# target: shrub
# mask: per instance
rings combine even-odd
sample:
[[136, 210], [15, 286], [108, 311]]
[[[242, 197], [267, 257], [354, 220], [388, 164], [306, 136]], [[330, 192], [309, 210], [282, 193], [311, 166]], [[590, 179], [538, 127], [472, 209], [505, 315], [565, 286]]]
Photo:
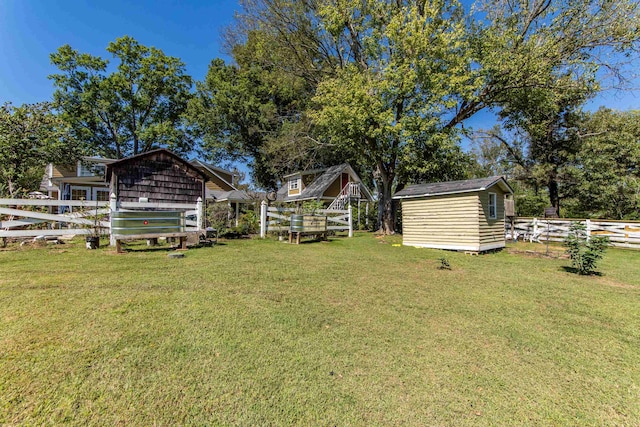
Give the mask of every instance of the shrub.
[[254, 211], [250, 210], [240, 216], [239, 221], [240, 227], [242, 228], [243, 234], [254, 234], [258, 232], [260, 227], [260, 218]]
[[323, 209], [324, 207], [323, 203], [321, 201], [315, 200], [304, 201], [298, 213], [305, 214], [309, 214], [313, 215], [314, 214], [318, 211]]
[[216, 229], [221, 233], [227, 228], [227, 224], [229, 212], [229, 206], [225, 203], [208, 203], [206, 211], [206, 215], [207, 225]]
[[572, 266], [577, 269], [578, 273], [582, 275], [586, 275], [595, 273], [596, 265], [597, 261], [602, 258], [609, 242], [608, 236], [587, 236], [585, 225], [574, 221], [570, 227], [568, 235], [564, 240], [564, 244], [567, 248], [567, 251], [572, 261]]

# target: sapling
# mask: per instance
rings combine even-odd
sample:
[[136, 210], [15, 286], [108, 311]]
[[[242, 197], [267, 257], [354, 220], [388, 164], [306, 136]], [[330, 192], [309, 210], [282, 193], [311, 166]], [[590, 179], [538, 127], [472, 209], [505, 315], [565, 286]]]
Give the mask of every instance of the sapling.
[[564, 240], [564, 244], [567, 248], [567, 251], [572, 261], [572, 266], [577, 269], [579, 274], [584, 275], [592, 274], [596, 272], [596, 263], [603, 257], [610, 239], [605, 236], [587, 236], [586, 225], [574, 221], [570, 227], [568, 235]]

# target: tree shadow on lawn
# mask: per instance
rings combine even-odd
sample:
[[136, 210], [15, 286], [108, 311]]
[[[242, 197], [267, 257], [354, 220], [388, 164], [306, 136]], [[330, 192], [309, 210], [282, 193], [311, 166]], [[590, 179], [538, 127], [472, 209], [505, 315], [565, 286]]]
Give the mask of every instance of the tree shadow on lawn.
[[579, 270], [577, 268], [569, 266], [562, 266], [559, 270], [559, 271], [563, 271], [581, 276], [594, 276], [601, 277], [604, 275], [600, 272], [594, 272], [587, 274], [581, 274]]
[[[300, 244], [301, 245], [324, 243], [330, 243], [334, 241], [335, 240], [340, 240], [339, 236], [337, 239], [334, 235], [334, 237], [329, 237], [325, 239], [317, 239], [319, 238], [313, 239], [309, 238], [304, 240], [301, 239]], [[295, 240], [291, 243], [296, 246]], [[288, 243], [288, 241], [285, 242]]]
[[212, 248], [218, 246], [227, 246], [227, 243], [219, 242], [211, 245], [200, 244], [189, 246], [186, 251], [181, 251], [180, 246], [145, 246], [142, 244], [135, 244], [128, 246], [123, 245], [122, 249], [122, 253], [139, 253], [146, 252], [150, 253], [159, 252], [174, 252], [178, 251], [185, 252], [206, 248]]

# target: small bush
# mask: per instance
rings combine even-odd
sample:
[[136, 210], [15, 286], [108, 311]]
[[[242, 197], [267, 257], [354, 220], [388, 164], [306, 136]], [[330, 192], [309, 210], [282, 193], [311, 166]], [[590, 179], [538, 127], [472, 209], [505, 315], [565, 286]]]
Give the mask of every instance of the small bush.
[[444, 269], [448, 270], [451, 270], [451, 267], [449, 262], [447, 258], [443, 257], [441, 257], [440, 259], [439, 257], [440, 264], [437, 268], [442, 270]]
[[577, 269], [578, 273], [582, 275], [588, 275], [596, 272], [596, 264], [603, 256], [609, 242], [608, 236], [595, 236], [587, 237], [586, 226], [580, 223], [574, 222], [570, 227], [568, 235], [564, 240], [564, 244], [567, 248], [567, 251], [572, 261], [572, 266]]
[[254, 211], [250, 210], [240, 216], [239, 221], [240, 227], [242, 228], [243, 234], [254, 234], [258, 232], [260, 227], [260, 219], [258, 215]]
[[324, 209], [324, 206], [322, 202], [317, 200], [312, 200], [308, 201], [304, 201], [298, 213], [303, 214], [309, 214], [313, 215], [318, 211]]

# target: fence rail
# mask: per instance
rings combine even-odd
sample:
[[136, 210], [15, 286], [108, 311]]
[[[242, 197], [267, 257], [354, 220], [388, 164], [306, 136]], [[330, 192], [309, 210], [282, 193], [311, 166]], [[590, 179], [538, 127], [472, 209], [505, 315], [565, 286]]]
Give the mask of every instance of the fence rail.
[[[261, 225], [260, 232], [260, 236], [264, 238], [267, 232], [287, 232], [290, 228], [290, 218], [292, 214], [296, 212], [296, 208], [274, 207], [269, 207], [264, 201], [261, 206], [261, 214], [260, 221]], [[341, 210], [333, 209], [316, 210], [316, 213], [327, 216], [327, 230], [342, 231], [349, 231], [349, 237], [353, 237], [353, 221], [350, 209]]]
[[[110, 212], [114, 210], [176, 210], [185, 211], [186, 216], [193, 216], [196, 220], [186, 219], [187, 231], [196, 231], [202, 229], [202, 201], [193, 204], [175, 203], [115, 202], [115, 196], [109, 201], [54, 200], [48, 199], [0, 199], [0, 238], [7, 237], [27, 238], [28, 237], [76, 235], [86, 235], [96, 233], [109, 236], [111, 227], [109, 217]], [[43, 208], [59, 208], [62, 207], [75, 208], [75, 210], [56, 214], [43, 211]], [[96, 223], [96, 215], [101, 217]], [[34, 207], [40, 210], [29, 210]]]
[[[584, 224], [586, 228], [588, 236], [595, 235], [607, 236], [610, 242], [610, 246], [628, 248], [640, 248], [640, 222], [603, 220], [575, 219], [551, 219], [529, 218], [519, 218], [514, 221], [514, 226], [515, 232], [526, 240], [533, 241], [551, 241], [560, 242], [564, 240], [568, 234], [571, 223], [578, 222]], [[511, 224], [506, 222], [506, 233], [510, 233]]]

